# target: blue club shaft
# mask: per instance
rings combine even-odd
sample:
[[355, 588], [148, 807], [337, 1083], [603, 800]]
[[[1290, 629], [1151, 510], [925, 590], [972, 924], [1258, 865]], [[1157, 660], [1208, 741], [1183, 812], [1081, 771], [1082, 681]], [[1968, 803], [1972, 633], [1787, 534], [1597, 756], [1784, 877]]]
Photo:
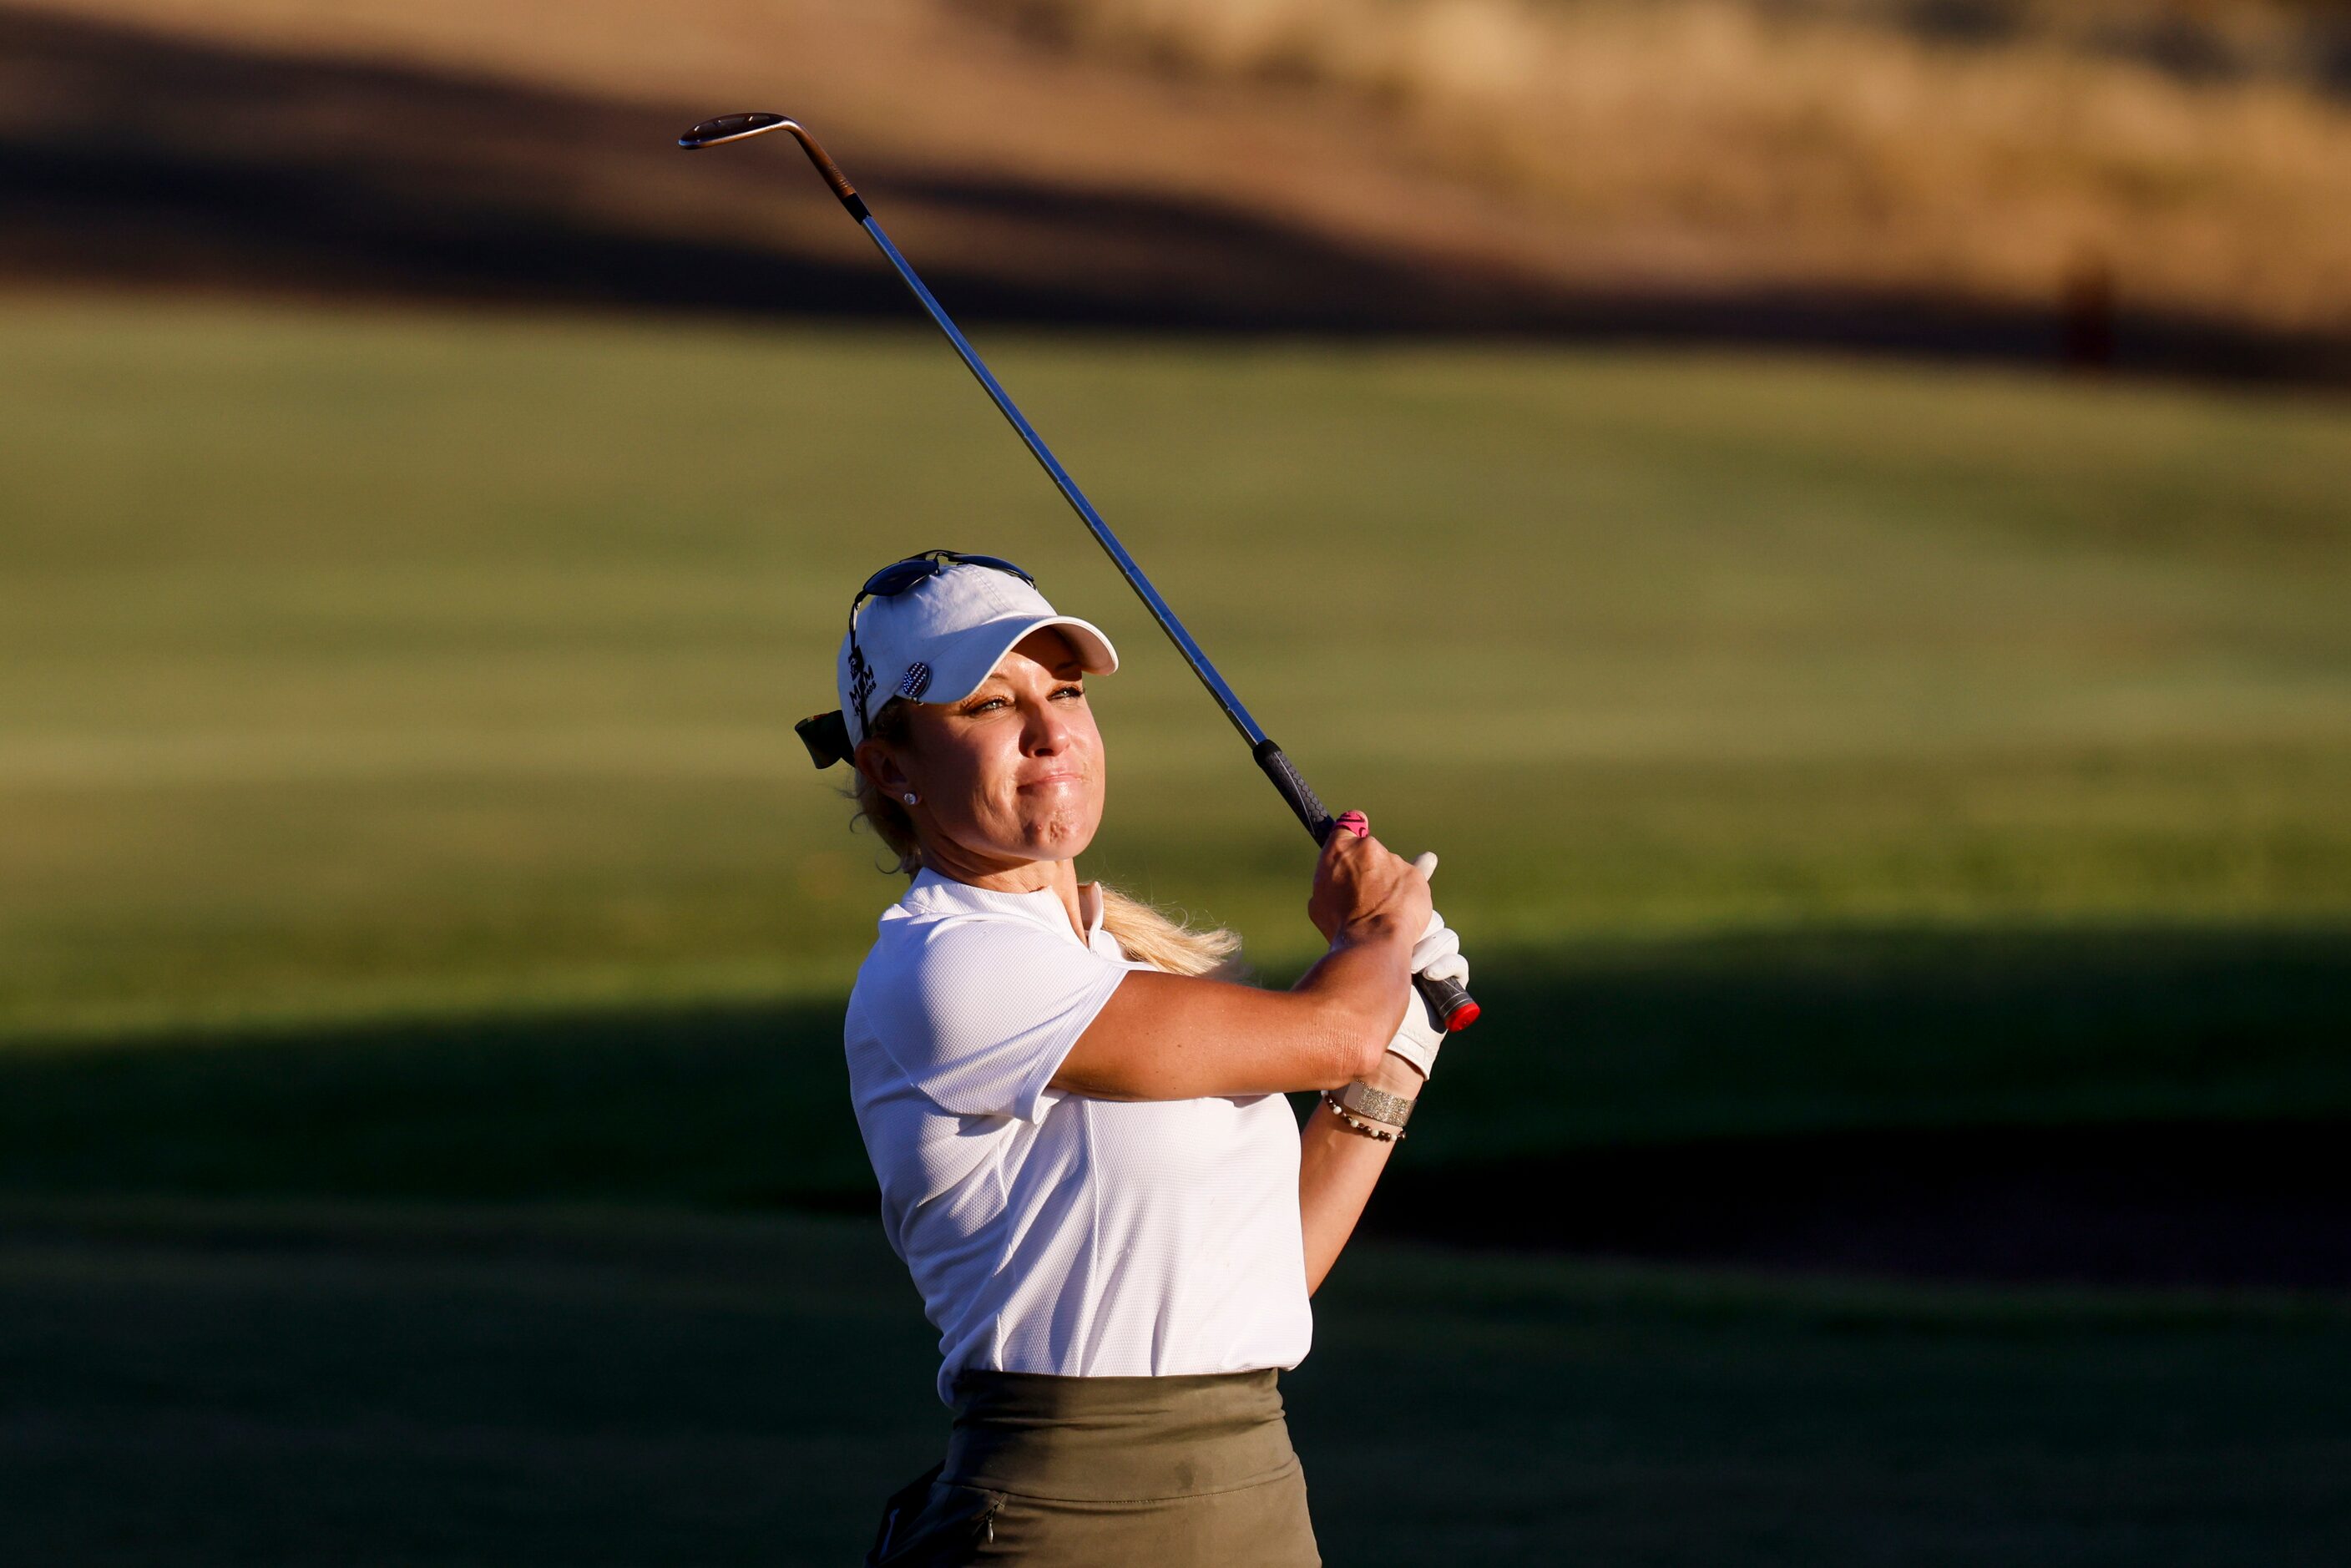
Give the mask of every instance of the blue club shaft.
[[[760, 112], [724, 116], [696, 126], [678, 141], [688, 150], [775, 131], [788, 131], [796, 138], [849, 214], [867, 233], [1063, 495], [1251, 748], [1253, 758], [1318, 844], [1326, 843], [1337, 826], [1327, 809], [1278, 746], [1266, 736], [958, 329], [876, 222], [854, 188], [802, 126], [780, 114]], [[1479, 1007], [1459, 983], [1415, 975], [1415, 984], [1437, 1026], [1449, 1030], [1468, 1027], [1479, 1015]]]

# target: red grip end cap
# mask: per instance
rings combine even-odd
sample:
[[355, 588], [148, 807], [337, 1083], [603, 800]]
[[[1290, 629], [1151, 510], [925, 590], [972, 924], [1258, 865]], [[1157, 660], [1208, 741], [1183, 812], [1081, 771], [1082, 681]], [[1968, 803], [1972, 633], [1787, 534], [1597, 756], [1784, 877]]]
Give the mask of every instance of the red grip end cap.
[[1467, 1029], [1479, 1018], [1482, 1008], [1472, 999], [1458, 1009], [1447, 1020], [1447, 1032], [1458, 1032]]
[[1368, 819], [1362, 811], [1350, 810], [1342, 814], [1336, 821], [1336, 825], [1351, 832], [1359, 839], [1368, 836]]

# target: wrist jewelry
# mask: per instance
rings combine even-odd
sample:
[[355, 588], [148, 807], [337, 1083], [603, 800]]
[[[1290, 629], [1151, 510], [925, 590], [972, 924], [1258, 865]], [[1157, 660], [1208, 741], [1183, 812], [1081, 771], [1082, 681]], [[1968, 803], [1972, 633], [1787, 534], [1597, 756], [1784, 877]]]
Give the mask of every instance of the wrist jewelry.
[[1368, 1120], [1401, 1128], [1407, 1124], [1416, 1103], [1413, 1098], [1386, 1092], [1359, 1080], [1347, 1084], [1340, 1096], [1340, 1103], [1346, 1109]]
[[1406, 1135], [1400, 1126], [1389, 1125], [1359, 1118], [1347, 1108], [1337, 1095], [1327, 1090], [1322, 1092], [1322, 1099], [1343, 1122], [1353, 1131], [1382, 1142], [1400, 1142]]

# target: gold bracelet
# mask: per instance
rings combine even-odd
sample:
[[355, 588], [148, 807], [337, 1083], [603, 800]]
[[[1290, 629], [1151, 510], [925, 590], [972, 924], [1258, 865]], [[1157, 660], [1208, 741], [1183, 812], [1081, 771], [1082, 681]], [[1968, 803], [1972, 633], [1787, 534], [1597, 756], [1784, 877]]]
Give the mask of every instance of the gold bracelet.
[[1332, 1092], [1326, 1090], [1322, 1092], [1322, 1099], [1351, 1129], [1381, 1142], [1400, 1142], [1406, 1135], [1402, 1128], [1390, 1126], [1359, 1118], [1346, 1108]]

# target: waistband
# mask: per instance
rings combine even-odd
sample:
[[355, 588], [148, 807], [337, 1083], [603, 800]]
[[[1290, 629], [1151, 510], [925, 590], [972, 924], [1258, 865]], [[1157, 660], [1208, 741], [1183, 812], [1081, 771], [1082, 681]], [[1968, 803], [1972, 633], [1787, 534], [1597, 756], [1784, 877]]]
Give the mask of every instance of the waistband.
[[961, 1372], [954, 1384], [954, 1418], [941, 1479], [1027, 1496], [1094, 1501], [1135, 1500], [1238, 1490], [1284, 1474], [1295, 1462], [1274, 1367], [1230, 1373], [1159, 1376], [1082, 1377], [977, 1370]]

